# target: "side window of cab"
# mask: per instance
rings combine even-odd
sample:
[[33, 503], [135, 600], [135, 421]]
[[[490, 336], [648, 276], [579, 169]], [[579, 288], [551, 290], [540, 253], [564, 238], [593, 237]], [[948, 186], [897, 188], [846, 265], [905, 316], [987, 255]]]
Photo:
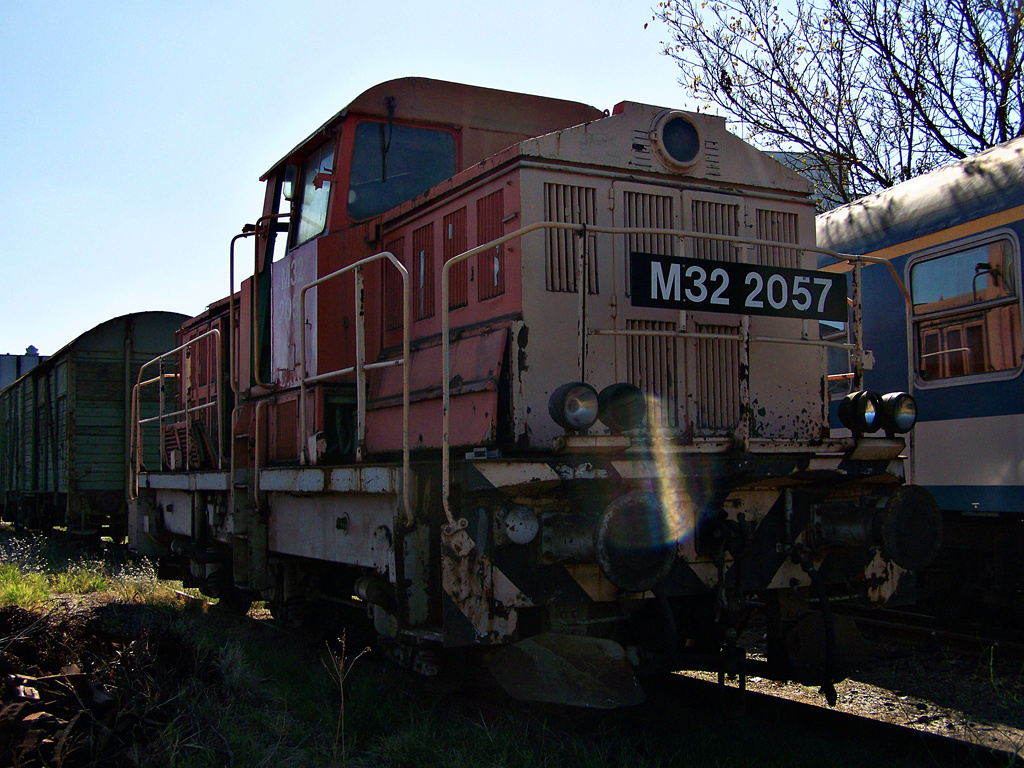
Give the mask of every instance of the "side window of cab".
[[318, 174], [332, 174], [334, 170], [335, 146], [334, 141], [330, 141], [311, 153], [302, 164], [296, 198], [293, 202], [293, 213], [294, 231], [292, 247], [300, 245], [322, 233], [326, 225], [328, 206], [331, 184], [329, 180], [317, 179]]
[[395, 207], [455, 174], [457, 161], [455, 135], [448, 130], [399, 125], [361, 120], [356, 126], [347, 204], [349, 218], [356, 221], [367, 219]]

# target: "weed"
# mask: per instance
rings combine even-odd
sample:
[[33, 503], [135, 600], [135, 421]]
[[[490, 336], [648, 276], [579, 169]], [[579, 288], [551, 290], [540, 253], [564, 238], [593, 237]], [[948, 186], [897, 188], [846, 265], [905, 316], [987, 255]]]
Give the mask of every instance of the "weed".
[[323, 663], [338, 691], [340, 699], [336, 724], [332, 762], [336, 765], [338, 760], [339, 736], [341, 750], [342, 764], [347, 766], [347, 749], [345, 733], [345, 681], [357, 660], [371, 650], [368, 646], [346, 663], [347, 636], [344, 631], [340, 640], [340, 653], [336, 653], [328, 644], [326, 648], [326, 656]]
[[0, 605], [15, 605], [27, 608], [31, 608], [40, 605], [48, 599], [50, 595], [49, 585], [45, 576], [37, 573], [23, 571], [16, 563], [0, 563]]

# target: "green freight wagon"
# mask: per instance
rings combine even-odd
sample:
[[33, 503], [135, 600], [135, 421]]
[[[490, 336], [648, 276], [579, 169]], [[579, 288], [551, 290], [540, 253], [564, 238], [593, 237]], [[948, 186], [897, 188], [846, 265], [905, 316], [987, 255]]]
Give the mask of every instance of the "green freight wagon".
[[[128, 456], [130, 448], [131, 394], [141, 365], [175, 346], [175, 334], [187, 317], [177, 313], [154, 311], [129, 314], [103, 322], [80, 336], [0, 392], [0, 519], [20, 527], [47, 529], [59, 527], [74, 533], [108, 536], [118, 542], [124, 537], [127, 509]], [[156, 411], [156, 403], [143, 403], [142, 409]]]

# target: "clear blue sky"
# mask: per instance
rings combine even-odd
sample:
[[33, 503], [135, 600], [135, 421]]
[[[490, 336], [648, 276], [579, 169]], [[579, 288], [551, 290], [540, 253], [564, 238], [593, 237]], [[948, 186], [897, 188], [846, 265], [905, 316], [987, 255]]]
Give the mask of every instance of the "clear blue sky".
[[258, 216], [263, 198], [259, 176], [292, 147], [367, 87], [395, 77], [415, 75], [578, 100], [606, 110], [622, 99], [686, 108], [675, 64], [660, 53], [666, 30], [652, 19], [651, 0], [523, 0], [511, 3], [426, 0], [392, 3], [307, 0], [303, 2], [156, 0], [109, 2], [97, 0], [0, 0], [0, 353], [21, 354], [30, 343], [49, 355], [98, 322], [132, 311], [163, 309], [195, 314], [228, 291], [229, 238]]

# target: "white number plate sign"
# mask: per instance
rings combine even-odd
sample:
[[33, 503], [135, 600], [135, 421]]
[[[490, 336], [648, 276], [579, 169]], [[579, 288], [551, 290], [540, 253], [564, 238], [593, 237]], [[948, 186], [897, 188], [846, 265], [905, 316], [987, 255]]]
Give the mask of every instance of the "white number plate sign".
[[842, 275], [816, 271], [725, 262], [639, 253], [630, 253], [631, 302], [632, 306], [788, 317], [818, 320], [847, 321], [846, 282]]

